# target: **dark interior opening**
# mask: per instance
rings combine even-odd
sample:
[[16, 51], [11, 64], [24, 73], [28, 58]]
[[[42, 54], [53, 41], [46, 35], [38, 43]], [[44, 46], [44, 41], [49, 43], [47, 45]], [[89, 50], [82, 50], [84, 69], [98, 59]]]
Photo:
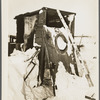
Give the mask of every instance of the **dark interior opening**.
[[23, 18], [18, 18], [17, 21], [17, 36], [16, 43], [23, 43], [24, 41], [23, 37], [24, 33], [24, 18], [22, 17]]
[[[63, 26], [62, 22], [61, 22], [56, 10], [47, 9], [46, 18], [46, 25], [49, 27], [55, 27], [59, 28], [63, 27]], [[61, 12], [61, 13], [64, 18], [67, 25], [69, 25], [69, 22], [67, 18], [68, 16], [68, 14], [64, 12]]]

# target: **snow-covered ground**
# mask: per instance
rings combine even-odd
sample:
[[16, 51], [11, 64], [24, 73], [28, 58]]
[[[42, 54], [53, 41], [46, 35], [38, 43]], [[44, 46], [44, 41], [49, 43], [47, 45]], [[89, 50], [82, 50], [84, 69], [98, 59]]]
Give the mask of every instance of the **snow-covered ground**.
[[[36, 64], [36, 65], [33, 70], [29, 77], [28, 77], [26, 81], [24, 81], [24, 78], [30, 70], [32, 68], [33, 64], [31, 64], [27, 67], [30, 61], [25, 61], [29, 58], [36, 52], [36, 49], [34, 48], [30, 49], [25, 52], [17, 51], [19, 50], [14, 50], [14, 51], [8, 59], [9, 61], [9, 66], [8, 64], [9, 69], [8, 78], [9, 95], [8, 96], [9, 100], [44, 100], [42, 99], [49, 100], [89, 100], [84, 97], [87, 96], [95, 98], [97, 100], [97, 88], [98, 76], [97, 78], [98, 72], [98, 66], [97, 48], [97, 44], [93, 37], [87, 37], [82, 39], [81, 44], [82, 44], [85, 46], [80, 49], [81, 50], [80, 52], [82, 56], [82, 57], [86, 62], [90, 73], [89, 73], [91, 78], [94, 85], [93, 87], [89, 87], [88, 82], [84, 74], [82, 77], [75, 76], [77, 75], [72, 75], [65, 71], [65, 70], [64, 66], [62, 62], [59, 62], [58, 71], [56, 75], [56, 82], [55, 84], [57, 85], [56, 96], [54, 97], [51, 90], [48, 87], [44, 86], [37, 86], [38, 82], [37, 83], [37, 79], [39, 68], [38, 70], [39, 62], [37, 57], [35, 57], [34, 61]], [[76, 38], [75, 37], [76, 44], [78, 44], [80, 39]], [[54, 36], [53, 34], [52, 38]], [[54, 44], [54, 39], [53, 42]]]

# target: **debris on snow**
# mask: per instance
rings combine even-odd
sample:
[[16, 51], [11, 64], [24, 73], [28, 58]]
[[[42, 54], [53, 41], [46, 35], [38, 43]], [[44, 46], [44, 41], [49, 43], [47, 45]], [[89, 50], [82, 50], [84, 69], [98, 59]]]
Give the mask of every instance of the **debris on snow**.
[[[8, 64], [9, 70], [8, 80], [9, 94], [9, 100], [48, 100], [85, 100], [86, 95], [87, 96], [91, 97], [93, 95], [94, 98], [96, 98], [96, 91], [95, 87], [89, 87], [86, 79], [84, 74], [83, 73], [82, 77], [79, 77], [75, 74], [74, 65], [70, 63], [70, 65], [73, 75], [72, 75], [67, 72], [66, 73], [65, 67], [61, 61], [59, 62], [58, 71], [56, 74], [56, 80], [55, 85], [56, 83], [57, 89], [54, 91], [56, 92], [56, 96], [54, 98], [53, 93], [53, 91], [51, 87], [44, 85], [40, 86], [36, 85], [38, 84], [37, 78], [39, 70], [39, 61], [37, 57], [34, 57], [33, 62], [36, 64], [34, 68], [26, 80], [25, 82], [24, 79], [27, 74], [28, 74], [31, 69], [32, 69], [33, 65], [32, 62], [29, 66], [27, 65], [31, 62], [29, 61], [31, 60], [27, 61], [37, 50], [33, 47], [32, 49], [29, 49], [25, 52], [17, 50], [14, 49], [13, 53], [11, 55], [8, 59], [9, 61], [9, 66]], [[86, 52], [89, 50], [86, 48], [89, 48], [90, 44], [86, 44], [84, 48], [81, 48], [81, 52], [80, 52], [87, 63], [89, 67], [90, 75], [91, 75], [93, 79], [93, 83], [96, 80], [94, 70], [96, 70], [94, 66], [95, 66], [95, 63], [91, 61], [97, 60], [89, 56], [89, 53]], [[50, 32], [53, 40], [53, 44], [55, 47], [55, 38], [58, 33], [57, 34], [58, 30], [60, 32], [67, 38], [65, 29], [63, 27], [61, 28], [53, 28], [45, 26], [44, 25], [45, 30]], [[58, 43], [58, 47], [63, 50], [66, 45], [60, 45], [59, 44], [64, 44], [64, 42], [62, 39], [62, 43], [61, 43], [61, 39], [60, 37], [58, 40]], [[72, 46], [69, 41], [68, 44], [68, 48], [66, 52], [67, 52], [69, 56], [71, 55], [72, 51]], [[48, 73], [44, 73], [50, 75], [49, 71], [47, 70]], [[86, 59], [85, 55], [87, 54], [88, 56]], [[91, 45], [91, 48], [93, 48], [93, 45]], [[50, 79], [50, 76], [47, 77]], [[35, 44], [35, 45], [39, 46], [36, 44]], [[92, 52], [93, 51], [89, 52], [92, 53]], [[82, 65], [77, 65], [80, 66]], [[46, 76], [48, 75], [43, 75]]]

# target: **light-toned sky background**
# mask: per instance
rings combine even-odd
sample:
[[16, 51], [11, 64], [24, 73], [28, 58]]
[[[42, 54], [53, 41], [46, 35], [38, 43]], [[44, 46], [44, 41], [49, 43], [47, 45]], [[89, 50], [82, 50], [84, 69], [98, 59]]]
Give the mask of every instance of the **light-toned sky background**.
[[94, 36], [96, 35], [98, 31], [97, 26], [98, 28], [98, 0], [8, 0], [8, 25], [9, 33], [7, 34], [16, 34], [16, 20], [13, 19], [16, 15], [21, 14], [28, 12], [31, 12], [39, 9], [43, 7], [47, 7], [63, 10], [67, 11], [74, 12], [76, 13], [75, 28], [75, 35], [82, 35], [82, 34], [86, 35], [90, 35]]
[[7, 64], [8, 59], [7, 57], [8, 53], [7, 51], [8, 45], [5, 43], [7, 40], [8, 39], [7, 34], [16, 34], [16, 20], [15, 22], [14, 18], [16, 15], [37, 10], [43, 7], [48, 7], [52, 8], [59, 9], [67, 11], [74, 12], [76, 13], [75, 28], [75, 34], [78, 35], [82, 35], [82, 34], [86, 35], [97, 36], [98, 32], [98, 0], [1, 0], [2, 2], [2, 41], [2, 55], [3, 53], [2, 60], [2, 73], [3, 71], [2, 79], [3, 85], [2, 83], [3, 93], [3, 100], [7, 100], [7, 90], [8, 92], [7, 83], [8, 69]]

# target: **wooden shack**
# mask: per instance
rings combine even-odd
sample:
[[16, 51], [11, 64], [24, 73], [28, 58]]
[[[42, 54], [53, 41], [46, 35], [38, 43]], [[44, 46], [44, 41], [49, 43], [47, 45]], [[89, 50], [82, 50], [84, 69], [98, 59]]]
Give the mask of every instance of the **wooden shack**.
[[[24, 50], [26, 50], [35, 46], [34, 43], [36, 43], [41, 46], [41, 51], [39, 55], [40, 70], [40, 74], [42, 82], [43, 82], [44, 77], [45, 69], [50, 69], [53, 77], [54, 77], [55, 77], [55, 73], [57, 72], [58, 63], [59, 61], [63, 62], [64, 65], [66, 69], [70, 74], [71, 72], [70, 63], [73, 63], [74, 61], [74, 65], [77, 66], [75, 63], [75, 58], [73, 62], [71, 57], [66, 53], [60, 53], [57, 49], [52, 43], [51, 33], [50, 32], [45, 30], [43, 26], [46, 25], [48, 27], [59, 28], [63, 27], [63, 25], [57, 13], [56, 9], [46, 8], [48, 7], [44, 7], [36, 11], [23, 14], [21, 14], [15, 17], [17, 24], [17, 34], [16, 45], [16, 49], [20, 50], [20, 44], [23, 43], [24, 43], [25, 47]], [[68, 19], [69, 14], [70, 15], [74, 15], [75, 16], [76, 14], [72, 12], [69, 12], [60, 10], [61, 13], [65, 21], [71, 32], [73, 37], [74, 37], [75, 18], [72, 20], [71, 25], [70, 22]], [[78, 76], [78, 71], [76, 66], [75, 69], [76, 73]], [[65, 48], [64, 50], [66, 50]], [[54, 79], [56, 78], [52, 78]]]
[[[16, 42], [17, 44], [24, 43], [26, 38], [28, 38], [29, 35], [33, 35], [32, 37], [34, 37], [34, 34], [35, 29], [34, 29], [37, 20], [37, 25], [39, 29], [36, 31], [41, 31], [41, 27], [43, 27], [43, 25], [46, 25], [50, 27], [57, 27], [59, 28], [63, 26], [61, 22], [57, 13], [56, 9], [53, 9], [44, 7], [38, 10], [33, 12], [29, 12], [24, 14], [21, 14], [15, 17], [14, 19], [16, 19], [17, 27], [17, 40]], [[61, 11], [61, 13], [63, 16], [65, 20], [67, 25], [69, 25], [69, 20], [68, 22], [67, 16], [71, 15], [72, 14], [76, 15], [76, 14], [71, 12]], [[73, 36], [74, 36], [74, 30], [75, 16], [74, 19], [71, 25], [71, 28], [70, 29]], [[33, 46], [33, 40], [32, 40], [33, 38], [29, 41], [31, 46], [32, 44]], [[43, 13], [39, 14], [40, 11], [43, 11]], [[40, 35], [41, 33], [39, 34], [39, 32], [36, 32]], [[39, 37], [38, 35], [37, 37]]]

